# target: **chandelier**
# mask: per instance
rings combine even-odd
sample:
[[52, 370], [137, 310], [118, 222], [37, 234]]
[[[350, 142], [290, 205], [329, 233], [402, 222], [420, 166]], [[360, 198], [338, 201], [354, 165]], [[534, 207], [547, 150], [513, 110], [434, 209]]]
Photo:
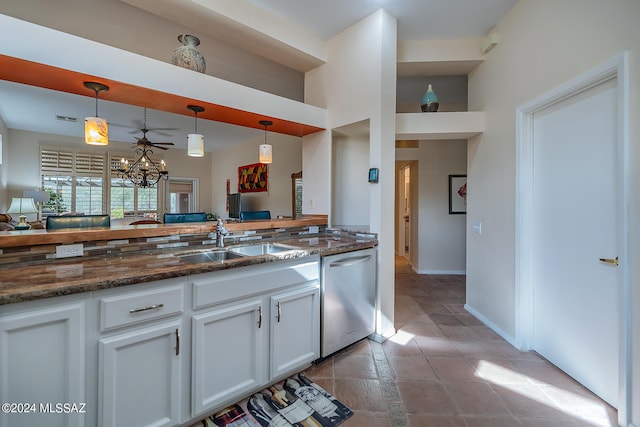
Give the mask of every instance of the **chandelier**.
[[117, 175], [122, 179], [126, 179], [133, 183], [136, 187], [146, 188], [155, 186], [161, 179], [168, 180], [168, 172], [166, 167], [166, 163], [162, 159], [158, 162], [154, 161], [151, 157], [153, 153], [152, 147], [164, 150], [168, 149], [160, 145], [175, 145], [170, 142], [163, 142], [153, 143], [147, 139], [146, 134], [149, 130], [146, 127], [146, 107], [144, 113], [144, 125], [142, 129], [143, 137], [138, 139], [137, 146], [135, 152], [138, 157], [133, 163], [129, 163], [129, 160], [122, 158], [120, 162]]
[[118, 176], [123, 179], [126, 179], [132, 182], [134, 186], [143, 188], [155, 186], [161, 179], [168, 179], [168, 172], [164, 160], [160, 160], [159, 164], [152, 160], [150, 156], [153, 152], [146, 144], [140, 148], [136, 148], [135, 152], [139, 156], [137, 160], [130, 164], [128, 160], [121, 158]]

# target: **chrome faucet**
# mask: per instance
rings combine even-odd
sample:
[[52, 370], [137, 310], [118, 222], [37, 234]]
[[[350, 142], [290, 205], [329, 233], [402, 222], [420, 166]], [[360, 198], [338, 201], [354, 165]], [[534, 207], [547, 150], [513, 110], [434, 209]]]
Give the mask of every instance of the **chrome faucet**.
[[224, 247], [224, 236], [228, 235], [229, 233], [228, 229], [224, 226], [223, 219], [218, 217], [217, 221], [216, 234], [217, 243], [217, 247], [221, 247], [220, 248]]

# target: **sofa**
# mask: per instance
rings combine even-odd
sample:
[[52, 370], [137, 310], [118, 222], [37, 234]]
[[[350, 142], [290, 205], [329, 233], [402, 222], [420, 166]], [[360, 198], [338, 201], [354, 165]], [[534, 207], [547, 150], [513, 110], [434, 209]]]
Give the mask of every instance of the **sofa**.
[[[10, 231], [14, 230], [14, 226], [18, 222], [14, 220], [10, 214], [3, 213], [5, 214], [0, 214], [0, 231]], [[44, 224], [40, 221], [32, 221], [27, 223], [30, 224], [32, 229], [45, 229]]]
[[46, 228], [49, 229], [82, 228], [105, 227], [110, 227], [110, 216], [98, 214], [99, 215], [71, 215], [51, 216], [47, 217]]
[[199, 222], [204, 222], [207, 220], [207, 216], [205, 212], [196, 212], [194, 213], [167, 213], [163, 214], [163, 222], [166, 224], [176, 223]]
[[263, 210], [259, 211], [241, 211], [239, 215], [240, 219], [240, 220], [244, 221], [245, 220], [258, 220], [271, 219], [271, 216], [270, 211], [266, 210]]

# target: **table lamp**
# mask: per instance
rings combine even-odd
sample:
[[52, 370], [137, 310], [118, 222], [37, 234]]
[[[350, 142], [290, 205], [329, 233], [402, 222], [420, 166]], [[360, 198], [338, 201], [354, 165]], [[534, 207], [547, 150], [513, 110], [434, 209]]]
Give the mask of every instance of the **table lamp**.
[[26, 230], [32, 228], [26, 221], [26, 213], [37, 213], [33, 198], [12, 198], [11, 204], [7, 212], [7, 213], [12, 214], [19, 213], [19, 223], [13, 227], [16, 230]]
[[48, 191], [38, 190], [32, 190], [30, 191], [24, 191], [23, 196], [27, 198], [32, 198], [36, 204], [37, 208], [38, 216], [37, 220], [40, 221], [42, 220], [42, 205], [50, 200], [50, 194]]

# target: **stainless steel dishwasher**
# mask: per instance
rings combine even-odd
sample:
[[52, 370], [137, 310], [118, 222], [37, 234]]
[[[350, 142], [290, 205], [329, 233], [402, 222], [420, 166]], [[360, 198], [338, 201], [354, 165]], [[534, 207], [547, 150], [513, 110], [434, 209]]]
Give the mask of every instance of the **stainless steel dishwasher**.
[[375, 332], [376, 281], [376, 273], [377, 261], [375, 247], [346, 253], [322, 257], [321, 288], [322, 295], [321, 310], [321, 354], [323, 358]]

